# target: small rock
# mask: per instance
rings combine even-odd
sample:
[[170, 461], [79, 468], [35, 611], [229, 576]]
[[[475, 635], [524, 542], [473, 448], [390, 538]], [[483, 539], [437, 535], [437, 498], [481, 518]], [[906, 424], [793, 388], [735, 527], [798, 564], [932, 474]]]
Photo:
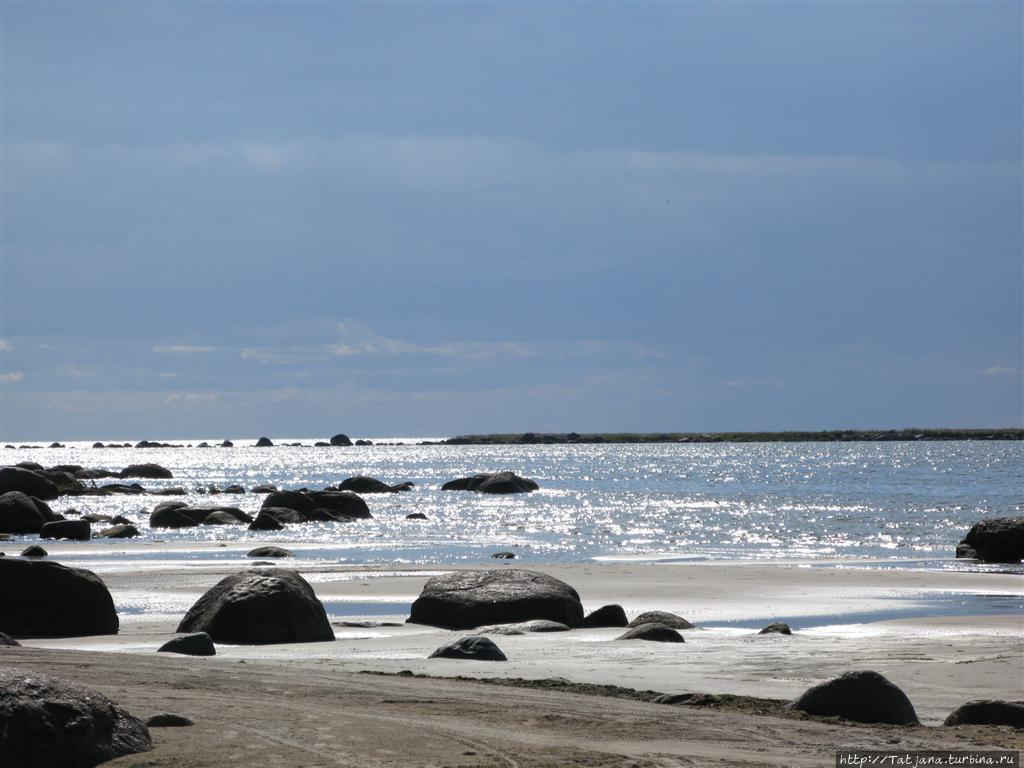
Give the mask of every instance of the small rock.
[[149, 717], [145, 722], [146, 727], [185, 727], [194, 725], [194, 721], [185, 716], [169, 713], [161, 713]]
[[492, 661], [507, 661], [507, 657], [490, 638], [478, 636], [470, 636], [458, 639], [439, 648], [430, 654], [429, 658], [447, 658], [465, 660]]
[[423, 513], [417, 512], [418, 513], [413, 513], [405, 515], [405, 519], [410, 520], [428, 520], [427, 516]]
[[252, 549], [247, 554], [248, 557], [270, 558], [282, 558], [295, 556], [290, 550], [274, 546], [265, 546]]
[[48, 552], [42, 547], [38, 545], [31, 545], [21, 552], [21, 556], [28, 558], [40, 558], [48, 556]]
[[646, 623], [631, 627], [615, 640], [640, 640], [660, 642], [683, 643], [684, 639], [675, 628], [655, 623]]
[[625, 627], [629, 626], [628, 619], [622, 606], [617, 604], [613, 604], [603, 606], [589, 614], [584, 619], [582, 624], [583, 628]]
[[492, 554], [491, 557], [495, 559], [515, 559], [516, 557], [515, 553], [507, 551], [501, 551]]
[[195, 656], [211, 656], [216, 655], [214, 643], [207, 632], [197, 632], [178, 636], [164, 643], [156, 652], [172, 653]]
[[760, 630], [759, 635], [772, 634], [792, 635], [792, 631], [788, 624], [784, 622], [774, 622], [766, 626]]
[[653, 623], [676, 629], [693, 629], [694, 625], [685, 619], [677, 615], [663, 611], [649, 611], [640, 614], [631, 621], [628, 625], [630, 627], [636, 627], [645, 624]]

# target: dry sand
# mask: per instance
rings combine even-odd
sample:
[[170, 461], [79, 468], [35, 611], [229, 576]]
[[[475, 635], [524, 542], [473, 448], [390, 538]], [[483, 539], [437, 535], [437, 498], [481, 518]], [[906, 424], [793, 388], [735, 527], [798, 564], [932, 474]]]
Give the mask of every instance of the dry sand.
[[[795, 636], [758, 636], [752, 629], [706, 628], [684, 631], [685, 645], [611, 641], [621, 630], [608, 629], [493, 637], [509, 658], [507, 664], [428, 659], [427, 654], [459, 633], [421, 626], [342, 627], [341, 619], [400, 622], [427, 577], [451, 567], [397, 569], [311, 563], [300, 556], [278, 563], [302, 571], [335, 619], [335, 642], [270, 646], [220, 646], [214, 659], [155, 654], [193, 600], [225, 574], [252, 566], [243, 549], [226, 553], [229, 559], [155, 564], [135, 556], [142, 546], [117, 547], [118, 555], [89, 563], [106, 581], [119, 605], [146, 606], [146, 616], [124, 612], [118, 636], [24, 641], [25, 648], [2, 651], [0, 665], [66, 677], [99, 689], [141, 716], [164, 710], [194, 717], [194, 728], [153, 730], [155, 751], [110, 763], [137, 766], [217, 766], [242, 762], [250, 766], [397, 765], [831, 765], [835, 748], [1024, 748], [1024, 734], [1004, 727], [939, 728], [942, 719], [959, 704], [978, 698], [1024, 699], [1024, 615], [943, 615], [957, 602], [961, 613], [1001, 595], [1013, 599], [1024, 595], [1022, 575], [809, 566], [805, 563], [602, 563], [529, 567], [561, 578], [575, 586], [588, 610], [613, 601], [622, 604], [630, 616], [649, 608], [673, 611], [699, 624], [754, 619], [791, 618]], [[701, 691], [788, 700], [815, 683], [852, 669], [875, 669], [907, 692], [926, 727], [865, 726], [758, 714], [757, 706], [710, 710], [551, 690], [394, 675], [403, 670], [436, 677], [564, 678], [569, 681], [672, 693]], [[820, 615], [873, 613], [881, 621], [827, 624]], [[55, 559], [75, 565], [74, 544], [50, 547]], [[888, 619], [893, 609], [915, 608], [913, 618]], [[474, 567], [515, 567], [488, 562]]]

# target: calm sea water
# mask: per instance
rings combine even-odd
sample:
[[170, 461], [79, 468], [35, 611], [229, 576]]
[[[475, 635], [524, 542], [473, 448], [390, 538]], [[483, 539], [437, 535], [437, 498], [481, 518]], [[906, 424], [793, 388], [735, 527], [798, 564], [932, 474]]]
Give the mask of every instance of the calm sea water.
[[[320, 488], [354, 475], [369, 475], [390, 482], [413, 481], [411, 493], [364, 495], [375, 519], [351, 523], [292, 526], [269, 537], [285, 543], [317, 545], [305, 555], [357, 563], [421, 563], [478, 560], [497, 550], [512, 550], [525, 562], [584, 561], [596, 558], [930, 558], [946, 560], [971, 524], [984, 517], [1024, 514], [1024, 442], [1005, 442], [587, 445], [529, 446], [375, 446], [340, 448], [289, 447], [253, 448], [251, 439], [235, 441], [236, 448], [100, 449], [73, 443], [59, 449], [3, 450], [4, 465], [30, 459], [46, 466], [69, 464], [116, 469], [138, 462], [157, 462], [174, 472], [174, 480], [138, 480], [148, 488], [185, 486], [190, 503], [234, 505], [255, 514], [264, 498], [257, 494], [211, 496], [201, 492], [211, 486], [274, 484], [281, 488]], [[145, 538], [184, 543], [202, 541], [245, 542], [258, 537], [241, 526], [152, 531], [144, 524], [152, 507], [166, 496], [67, 497], [51, 505], [56, 509], [124, 515], [139, 522]], [[537, 480], [542, 490], [528, 495], [495, 496], [439, 490], [442, 482], [477, 472], [509, 470]], [[110, 550], [117, 542], [95, 540], [81, 547]], [[428, 521], [405, 520], [412, 511], [426, 514]], [[274, 441], [313, 444], [310, 438]]]

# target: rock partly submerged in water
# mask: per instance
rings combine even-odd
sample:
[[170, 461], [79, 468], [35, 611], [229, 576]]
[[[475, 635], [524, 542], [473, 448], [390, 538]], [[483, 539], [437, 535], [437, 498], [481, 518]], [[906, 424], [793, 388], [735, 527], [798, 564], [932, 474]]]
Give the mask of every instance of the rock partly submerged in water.
[[40, 530], [39, 535], [41, 539], [62, 539], [84, 541], [91, 539], [91, 526], [88, 520], [62, 520], [45, 523]]
[[119, 623], [110, 592], [100, 578], [88, 570], [67, 567], [52, 561], [37, 561], [2, 558], [0, 562], [0, 631], [21, 638], [49, 638], [117, 634]]
[[55, 514], [45, 502], [19, 491], [10, 491], [0, 495], [0, 532], [9, 533], [38, 533], [46, 523], [64, 519], [59, 515]]
[[15, 466], [0, 467], [0, 494], [16, 491], [45, 501], [57, 499], [60, 493], [56, 484], [36, 471]]
[[63, 680], [34, 673], [26, 674], [0, 671], [0, 753], [5, 768], [86, 768], [126, 755], [150, 750], [152, 746], [148, 731], [141, 721], [100, 693]]
[[789, 625], [784, 622], [774, 622], [767, 625], [759, 631], [759, 635], [777, 634], [786, 635], [792, 635], [792, 631]]
[[539, 572], [516, 569], [478, 571], [458, 571], [434, 577], [427, 581], [420, 595], [412, 605], [409, 622], [454, 629], [470, 629], [484, 625], [503, 624], [545, 619], [577, 628], [583, 621], [583, 611], [577, 591], [563, 581]]
[[442, 485], [442, 490], [461, 490], [495, 494], [525, 493], [539, 490], [538, 484], [534, 481], [506, 471], [495, 473], [483, 473], [450, 481]]
[[317, 598], [311, 586], [295, 570], [276, 569], [254, 569], [234, 574], [223, 579], [203, 595], [189, 610], [177, 628], [177, 632], [206, 632], [216, 643], [265, 644], [327, 641], [335, 639], [323, 605]]
[[918, 724], [918, 719], [914, 707], [904, 692], [882, 675], [873, 671], [863, 670], [849, 672], [813, 687], [787, 705], [789, 709], [801, 711], [815, 716], [836, 716], [857, 722], [905, 725]]

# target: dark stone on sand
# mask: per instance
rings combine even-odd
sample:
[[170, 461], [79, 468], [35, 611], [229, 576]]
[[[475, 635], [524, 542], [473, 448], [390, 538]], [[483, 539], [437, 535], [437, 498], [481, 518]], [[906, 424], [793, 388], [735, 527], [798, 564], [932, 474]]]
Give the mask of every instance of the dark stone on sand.
[[47, 557], [48, 553], [42, 546], [36, 545], [31, 545], [21, 552], [21, 557], [28, 558], [40, 558]]
[[253, 549], [247, 553], [247, 557], [272, 558], [281, 558], [295, 556], [292, 552], [286, 549], [274, 546], [264, 546]]
[[985, 519], [975, 524], [961, 543], [974, 549], [978, 558], [984, 562], [1003, 563], [1016, 563], [1024, 559], [1024, 515], [1020, 516]]
[[154, 463], [132, 464], [119, 472], [119, 477], [124, 478], [168, 479], [173, 477], [172, 472], [164, 467]]
[[442, 486], [441, 490], [463, 490], [497, 494], [525, 493], [538, 490], [539, 486], [535, 481], [521, 477], [511, 472], [500, 472], [478, 474], [471, 477], [457, 479], [446, 483]]
[[969, 702], [957, 708], [944, 721], [944, 726], [973, 725], [1005, 725], [1024, 730], [1024, 701], [979, 700]]
[[406, 515], [405, 518], [407, 520], [426, 520], [429, 518], [423, 513], [418, 512], [416, 513], [411, 513]]
[[913, 706], [903, 691], [879, 673], [872, 671], [852, 671], [813, 687], [786, 706], [791, 709], [818, 716], [836, 716], [857, 722], [905, 725], [918, 724], [918, 719]]
[[668, 612], [660, 611], [648, 611], [639, 615], [629, 622], [628, 627], [635, 627], [645, 624], [658, 624], [676, 629], [693, 629], [694, 625], [685, 619], [677, 615]]
[[640, 640], [661, 642], [682, 643], [684, 639], [677, 630], [671, 627], [655, 623], [645, 623], [630, 627], [626, 632], [619, 636], [615, 640]]
[[117, 539], [138, 537], [140, 533], [136, 527], [131, 524], [119, 524], [104, 529], [96, 534], [96, 538], [112, 538]]
[[352, 441], [344, 434], [340, 433], [331, 437], [329, 442], [331, 446], [352, 446]]
[[60, 492], [56, 484], [36, 471], [20, 467], [13, 467], [9, 466], [0, 468], [0, 495], [16, 491], [45, 501], [58, 498]]
[[12, 491], [0, 495], [0, 531], [7, 533], [38, 533], [45, 523], [62, 519], [52, 511], [46, 503], [17, 491]]
[[281, 569], [253, 569], [226, 577], [204, 594], [190, 609], [177, 628], [178, 632], [206, 631], [216, 643], [251, 644], [267, 644], [326, 641], [335, 639], [324, 608], [311, 587], [297, 572]]
[[148, 731], [142, 722], [99, 692], [62, 680], [33, 672], [29, 674], [0, 671], [0, 755], [5, 768], [89, 768], [121, 756], [150, 750], [152, 746]]
[[585, 617], [582, 624], [583, 628], [594, 628], [611, 627], [616, 628], [629, 626], [628, 619], [624, 610], [621, 605], [615, 604], [602, 606]]
[[43, 539], [64, 539], [86, 541], [91, 538], [91, 527], [89, 522], [85, 520], [64, 520], [45, 523], [40, 530], [39, 536]]
[[15, 639], [5, 633], [0, 632], [0, 646], [20, 647], [20, 643]]
[[507, 657], [490, 638], [479, 636], [470, 636], [455, 640], [439, 648], [430, 654], [429, 658], [444, 658], [464, 660], [489, 661], [507, 661]]
[[773, 634], [792, 635], [792, 631], [789, 625], [784, 622], [775, 622], [769, 624], [759, 631], [758, 635]]
[[4, 558], [0, 560], [0, 630], [17, 638], [51, 638], [114, 634], [118, 632], [119, 622], [109, 590], [100, 578], [88, 570], [67, 567], [53, 561]]
[[158, 652], [172, 653], [195, 656], [211, 656], [216, 655], [215, 645], [207, 632], [197, 632], [178, 636], [166, 642], [159, 648]]
[[194, 725], [194, 721], [185, 716], [171, 713], [161, 713], [150, 716], [145, 722], [145, 725], [150, 728], [169, 727], [186, 727]]
[[542, 573], [518, 569], [454, 572], [430, 578], [412, 607], [409, 622], [454, 629], [470, 629], [485, 625], [522, 622], [537, 619], [546, 619], [577, 628], [583, 621], [583, 610], [577, 592], [568, 584]]
[[265, 437], [260, 437], [255, 444], [255, 447], [273, 447], [273, 442], [269, 438]]
[[515, 559], [516, 557], [515, 553], [507, 551], [500, 551], [492, 554], [491, 557], [495, 559], [504, 559], [508, 560]]

